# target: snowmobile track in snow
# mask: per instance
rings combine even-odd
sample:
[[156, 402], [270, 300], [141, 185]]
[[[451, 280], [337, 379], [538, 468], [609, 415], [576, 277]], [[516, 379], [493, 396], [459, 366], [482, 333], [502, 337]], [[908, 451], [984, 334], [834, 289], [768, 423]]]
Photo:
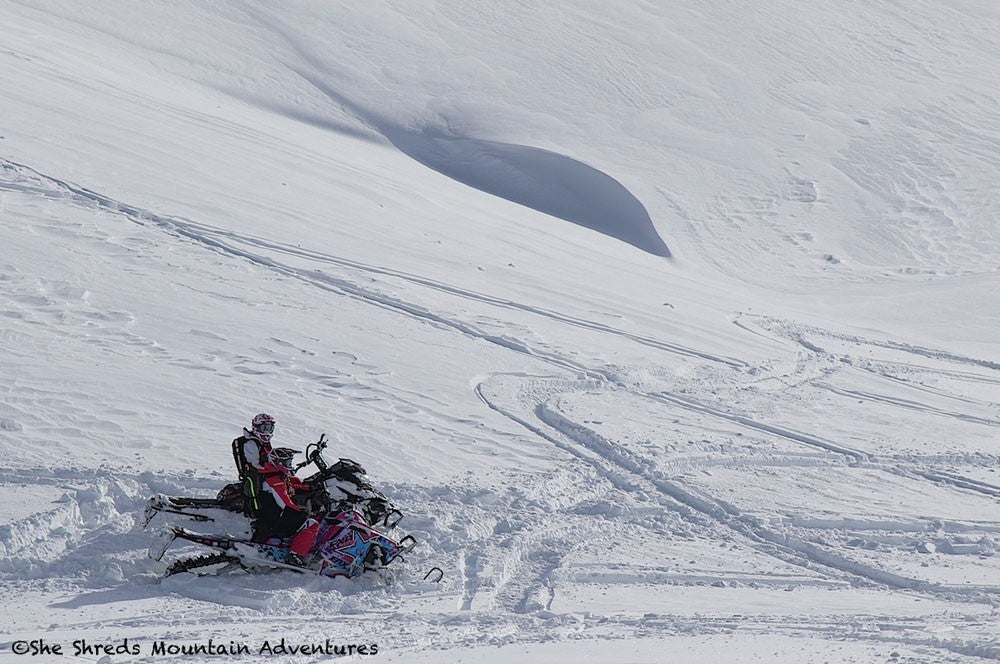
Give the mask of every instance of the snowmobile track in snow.
[[[674, 509], [688, 509], [714, 520], [749, 540], [757, 550], [790, 563], [819, 571], [833, 579], [847, 579], [863, 585], [873, 583], [887, 587], [913, 591], [954, 601], [992, 603], [1000, 592], [1000, 588], [985, 586], [961, 588], [947, 587], [893, 573], [840, 555], [825, 547], [813, 544], [787, 532], [777, 531], [704, 494], [697, 494], [660, 474], [652, 462], [618, 445], [589, 428], [562, 415], [555, 404], [555, 396], [547, 398], [532, 409], [534, 422], [530, 418], [514, 414], [509, 406], [502, 406], [486, 395], [484, 386], [480, 384], [475, 391], [490, 406], [534, 433], [564, 449], [590, 464], [616, 487], [630, 489], [648, 484], [675, 503]], [[842, 456], [848, 466], [881, 467], [892, 473], [915, 479], [941, 479], [905, 470], [896, 461], [884, 465], [866, 454], [809, 436], [758, 423], [743, 417], [694, 404], [689, 400], [662, 394], [635, 394], [640, 398], [648, 398], [719, 418], [772, 435]], [[952, 479], [954, 485], [993, 496], [990, 487]], [[576, 388], [581, 391], [615, 389], [605, 383], [581, 382]], [[574, 391], [563, 382], [554, 381], [553, 395]], [[827, 463], [837, 464], [832, 457]]]
[[[422, 307], [359, 285], [346, 279], [331, 276], [316, 270], [305, 270], [288, 266], [261, 254], [234, 246], [238, 244], [257, 249], [263, 248], [324, 264], [331, 264], [363, 273], [392, 277], [462, 298], [540, 316], [573, 326], [626, 338], [642, 345], [735, 368], [746, 367], [744, 361], [719, 356], [666, 341], [634, 334], [600, 323], [468, 290], [422, 277], [304, 249], [268, 240], [214, 228], [188, 220], [158, 214], [124, 203], [90, 190], [38, 172], [28, 166], [0, 159], [0, 166], [14, 182], [0, 182], [0, 188], [47, 196], [64, 196], [83, 206], [96, 206], [114, 214], [120, 214], [138, 224], [155, 227], [177, 237], [194, 242], [216, 252], [246, 260], [283, 275], [305, 281], [319, 288], [359, 299], [370, 304], [406, 314], [433, 324], [447, 326], [460, 332], [510, 349], [546, 359], [560, 368], [586, 372], [585, 368], [570, 362], [560, 356], [523, 345], [515, 340], [491, 335], [466, 322], [436, 314]], [[41, 185], [25, 184], [19, 181], [24, 175]]]

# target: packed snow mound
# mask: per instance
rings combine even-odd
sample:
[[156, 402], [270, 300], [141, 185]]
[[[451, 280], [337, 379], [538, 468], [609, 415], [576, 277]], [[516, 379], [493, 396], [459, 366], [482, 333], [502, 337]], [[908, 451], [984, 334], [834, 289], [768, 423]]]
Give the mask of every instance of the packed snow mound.
[[567, 156], [534, 147], [432, 133], [401, 133], [390, 134], [389, 138], [397, 148], [428, 167], [476, 189], [574, 223], [625, 242], [656, 256], [669, 257], [671, 252], [656, 230], [644, 205], [619, 182], [603, 172]]

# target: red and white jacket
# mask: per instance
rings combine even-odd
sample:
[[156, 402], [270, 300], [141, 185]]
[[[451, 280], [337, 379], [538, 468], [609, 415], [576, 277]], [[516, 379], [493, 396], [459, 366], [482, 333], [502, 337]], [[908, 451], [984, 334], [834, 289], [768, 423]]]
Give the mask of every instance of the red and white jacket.
[[293, 499], [296, 490], [306, 491], [310, 488], [308, 484], [293, 474], [281, 464], [274, 463], [268, 460], [261, 469], [262, 489], [270, 494], [281, 509], [291, 509], [297, 511], [303, 511], [301, 507], [296, 504]]

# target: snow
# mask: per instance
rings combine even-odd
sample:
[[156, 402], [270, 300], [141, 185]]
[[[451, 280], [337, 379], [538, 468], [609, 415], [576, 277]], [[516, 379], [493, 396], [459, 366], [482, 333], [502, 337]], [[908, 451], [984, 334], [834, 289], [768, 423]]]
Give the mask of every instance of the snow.
[[[1000, 658], [1000, 506], [999, 211], [1000, 151], [1000, 14], [988, 0], [837, 2], [486, 2], [162, 2], [22, 0], [0, 5], [0, 573], [6, 618], [0, 661], [20, 661], [18, 642], [58, 644], [72, 657], [72, 642], [140, 646], [140, 655], [87, 650], [84, 661], [161, 661], [152, 644], [247, 644], [233, 661], [298, 660], [259, 652], [262, 643], [378, 645], [348, 660], [396, 662], [970, 662]], [[152, 494], [210, 496], [235, 477], [229, 443], [260, 410], [277, 416], [276, 442], [300, 449], [326, 432], [333, 455], [357, 459], [406, 515], [399, 528], [421, 544], [384, 579], [311, 579], [292, 574], [169, 577], [146, 553], [166, 515], [142, 528], [143, 506]], [[236, 534], [246, 524], [219, 514], [215, 529]], [[439, 585], [422, 579], [431, 565], [446, 572]]]

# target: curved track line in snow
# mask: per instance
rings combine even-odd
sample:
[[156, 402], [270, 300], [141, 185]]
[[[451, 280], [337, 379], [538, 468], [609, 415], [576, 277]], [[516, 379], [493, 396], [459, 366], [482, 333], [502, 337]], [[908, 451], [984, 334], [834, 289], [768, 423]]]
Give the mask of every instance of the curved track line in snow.
[[784, 561], [800, 564], [796, 559], [803, 557], [841, 574], [861, 578], [894, 588], [918, 591], [951, 600], [992, 603], [1000, 593], [1000, 588], [992, 587], [953, 588], [893, 573], [843, 556], [792, 535], [771, 529], [753, 517], [742, 515], [737, 511], [706, 496], [699, 496], [675, 483], [660, 477], [650, 464], [585, 426], [571, 420], [552, 408], [543, 404], [539, 409], [542, 421], [569, 438], [593, 451], [619, 469], [644, 477], [666, 495], [758, 542], [767, 543], [777, 548], [769, 552]]
[[604, 465], [591, 454], [581, 450], [576, 446], [567, 444], [546, 432], [542, 428], [519, 416], [510, 410], [506, 409], [484, 394], [483, 383], [479, 383], [474, 389], [476, 396], [488, 407], [523, 427], [533, 434], [551, 443], [560, 449], [595, 467], [598, 473], [610, 482], [613, 486], [628, 491], [636, 489], [634, 483], [622, 477]]
[[1000, 498], [1000, 486], [964, 477], [956, 473], [944, 471], [918, 471], [923, 477], [929, 480], [958, 487], [993, 497]]
[[861, 345], [866, 345], [906, 353], [925, 358], [984, 368], [1000, 372], [1000, 362], [971, 357], [944, 350], [925, 347], [898, 341], [882, 339], [872, 339], [850, 334], [839, 333], [801, 323], [793, 323], [755, 314], [741, 313], [732, 321], [734, 325], [754, 334], [762, 334], [741, 320], [745, 318], [755, 321], [759, 327], [774, 335], [791, 340], [813, 352], [825, 353], [825, 350], [805, 340], [804, 335], [809, 334]]
[[[539, 423], [530, 422], [488, 398], [483, 384], [477, 385], [476, 392], [490, 407], [588, 463], [617, 486], [652, 487], [669, 502], [659, 504], [674, 511], [700, 514], [745, 537], [760, 551], [786, 562], [812, 569], [817, 564], [837, 578], [853, 579], [855, 583], [874, 583], [891, 588], [915, 591], [953, 601], [980, 603], [994, 601], [1000, 589], [990, 586], [950, 586], [895, 573], [840, 554], [825, 546], [816, 544], [785, 530], [779, 530], [750, 515], [744, 515], [734, 507], [665, 477], [652, 459], [643, 457], [562, 414], [558, 406], [558, 396], [574, 389], [564, 383], [548, 399], [535, 404], [533, 411]], [[874, 462], [868, 455], [824, 441], [711, 409], [706, 409], [689, 401], [666, 399], [671, 403], [723, 418], [764, 432], [845, 456], [853, 465], [872, 466]], [[929, 532], [947, 526], [943, 523], [929, 522], [918, 526], [907, 524], [904, 529], [914, 532]], [[976, 532], [992, 531], [992, 527], [978, 528], [953, 523], [948, 530]], [[576, 390], [611, 389], [612, 385], [578, 385]], [[891, 464], [883, 469], [907, 477], [913, 475]], [[662, 399], [662, 395], [631, 392], [639, 398]], [[802, 522], [796, 525], [807, 528], [823, 524]], [[885, 528], [892, 524], [878, 524]], [[864, 528], [878, 528], [875, 524]]]
[[[953, 418], [973, 423], [991, 426], [1000, 426], [1000, 419], [981, 417], [934, 407], [927, 404], [892, 396], [876, 394], [869, 392], [838, 387], [817, 381], [816, 386], [838, 395], [882, 403], [911, 410]], [[971, 403], [971, 399], [966, 401]]]
[[[991, 361], [890, 340], [873, 340], [764, 316], [741, 313], [733, 322], [742, 329], [768, 338], [787, 341], [803, 351], [797, 372], [810, 365], [820, 368], [819, 373], [807, 378], [806, 384], [814, 388], [855, 401], [864, 401], [932, 416], [990, 427], [1000, 426], [998, 394], [993, 387], [1000, 385], [999, 365]], [[970, 365], [980, 370], [957, 370], [954, 365]], [[871, 355], [871, 348], [882, 350], [881, 354]], [[907, 362], [910, 357], [919, 358], [918, 362]], [[855, 347], [868, 348], [864, 354]]]
[[664, 393], [655, 393], [643, 395], [652, 399], [725, 420], [753, 429], [778, 436], [799, 443], [846, 456], [856, 462], [862, 462], [868, 460], [868, 455], [863, 452], [809, 435], [795, 432], [785, 428], [760, 422], [744, 416], [723, 411], [674, 394]]
[[537, 315], [585, 329], [615, 335], [649, 347], [701, 359], [735, 368], [745, 368], [748, 364], [741, 360], [705, 352], [660, 339], [634, 334], [609, 325], [581, 318], [544, 308], [525, 304], [441, 282], [417, 275], [354, 261], [257, 237], [236, 234], [203, 227], [205, 233], [224, 235], [236, 242], [250, 246], [263, 247], [273, 251], [304, 258], [313, 261], [333, 264], [365, 272], [398, 278], [409, 283], [429, 288], [465, 299]]

